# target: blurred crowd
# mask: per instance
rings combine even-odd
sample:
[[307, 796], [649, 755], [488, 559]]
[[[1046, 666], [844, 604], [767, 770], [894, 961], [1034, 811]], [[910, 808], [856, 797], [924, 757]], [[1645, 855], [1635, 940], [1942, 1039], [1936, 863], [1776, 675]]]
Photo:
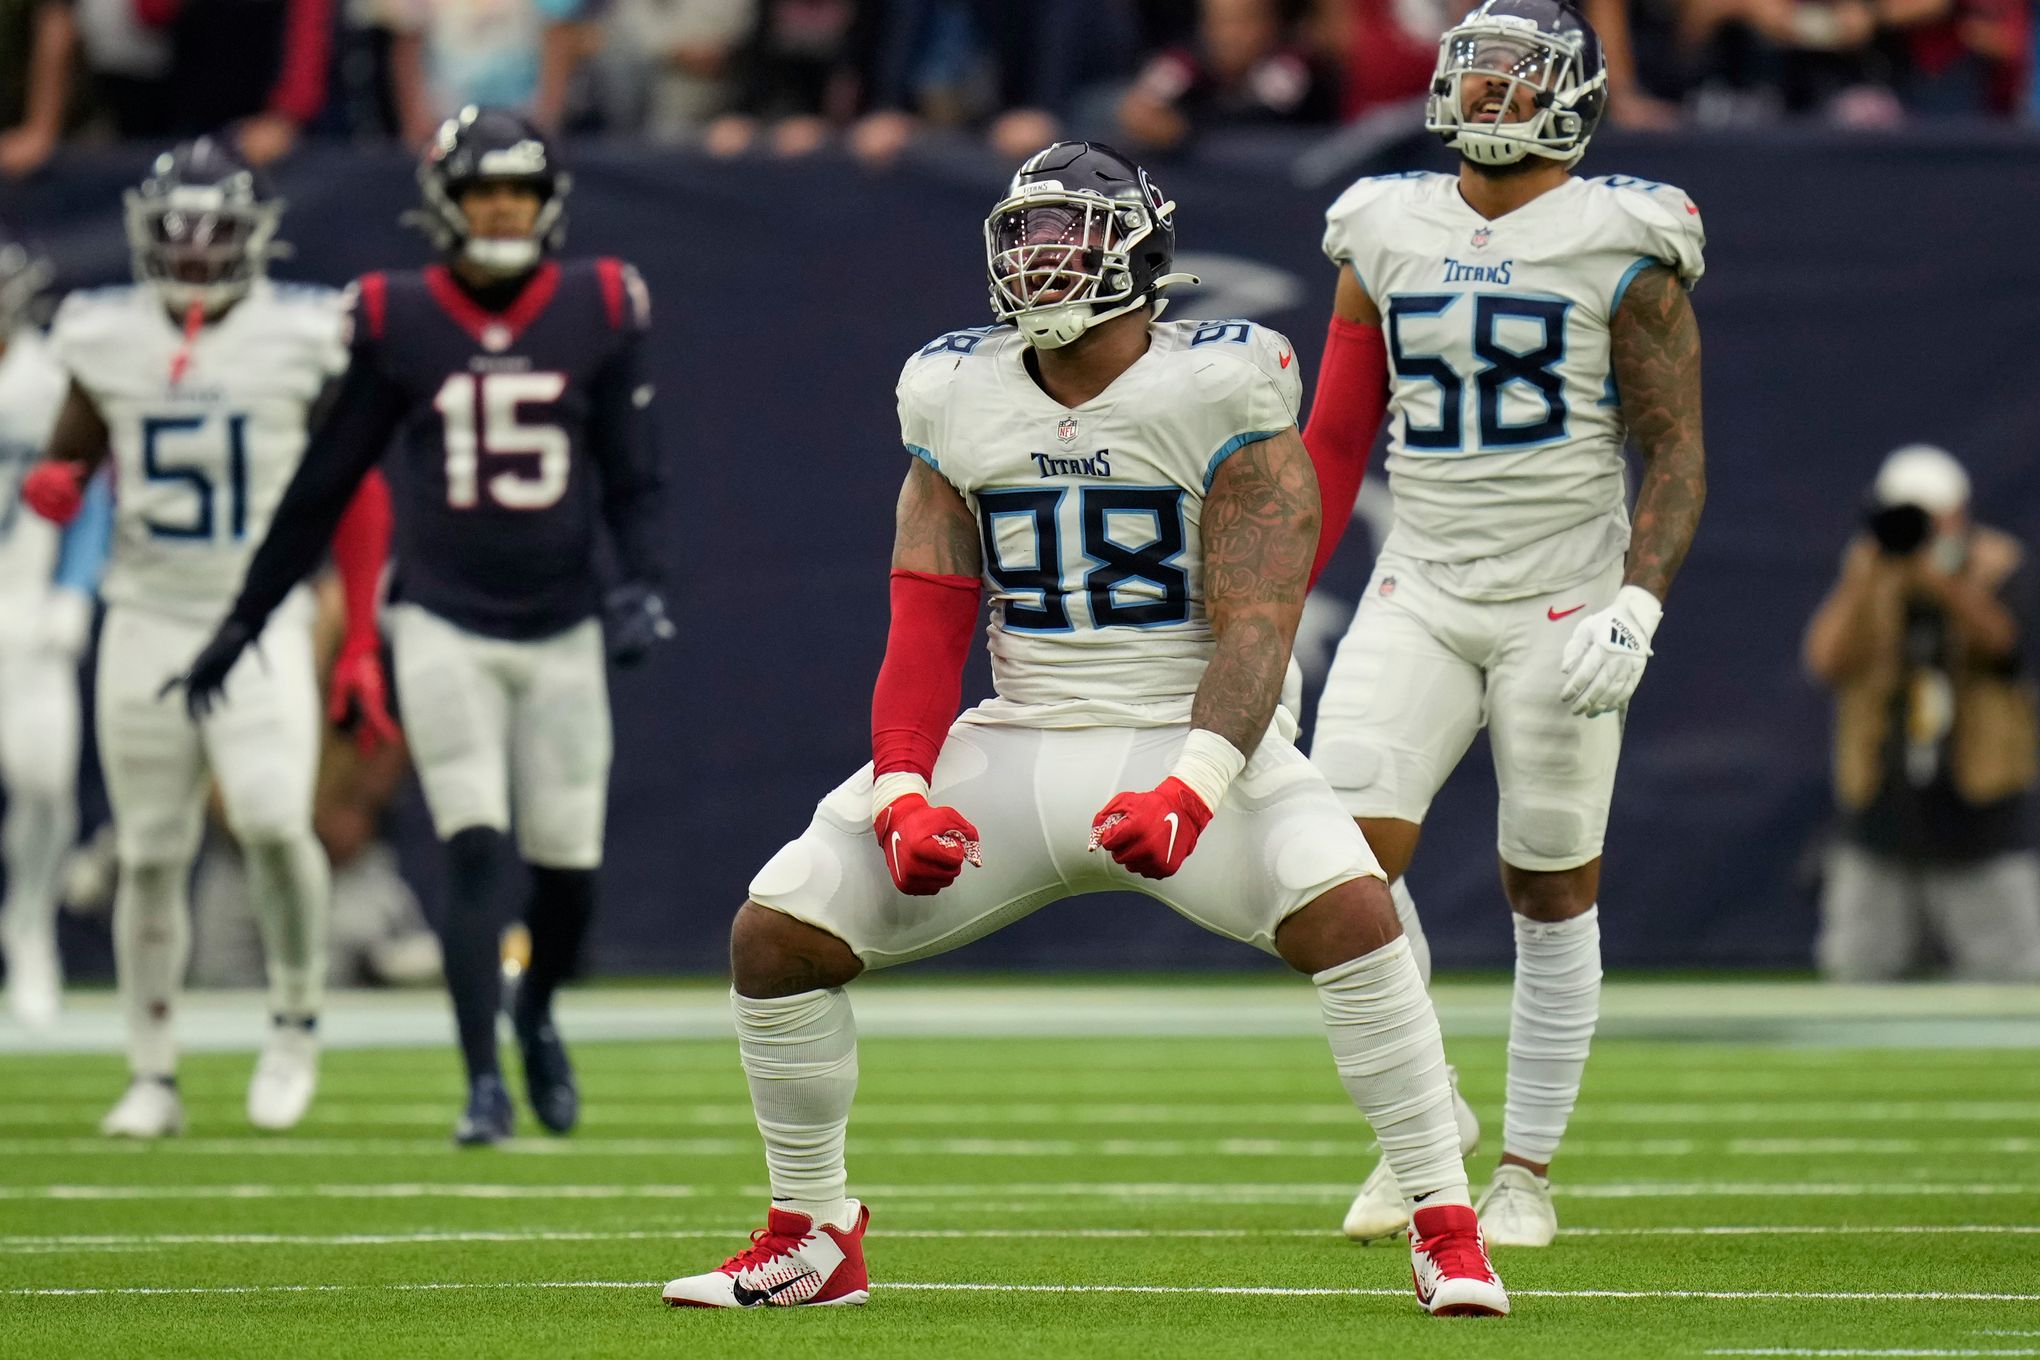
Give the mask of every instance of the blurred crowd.
[[[552, 129], [702, 146], [715, 155], [801, 155], [837, 142], [868, 162], [886, 163], [929, 132], [980, 136], [1003, 157], [1021, 156], [1064, 133], [1111, 138], [1151, 156], [1182, 147], [1204, 132], [1248, 126], [1334, 124], [1423, 97], [1439, 36], [1468, 6], [1465, 0], [0, 0], [0, 176], [32, 175], [68, 140], [162, 139], [230, 128], [251, 160], [273, 162], [308, 136], [421, 143], [440, 118], [468, 102], [520, 106]], [[2035, 0], [1581, 0], [1607, 48], [1617, 126], [1746, 125], [1797, 117], [1857, 126], [1949, 117], [2031, 119]]]

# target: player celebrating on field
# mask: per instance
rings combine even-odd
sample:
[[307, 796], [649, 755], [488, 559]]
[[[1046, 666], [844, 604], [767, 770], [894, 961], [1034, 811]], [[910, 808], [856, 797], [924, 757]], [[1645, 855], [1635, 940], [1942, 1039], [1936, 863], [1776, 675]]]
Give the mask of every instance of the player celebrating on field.
[[[132, 1085], [100, 1126], [106, 1134], [148, 1138], [182, 1130], [170, 1017], [189, 957], [188, 881], [202, 833], [209, 773], [219, 787], [228, 825], [245, 852], [267, 960], [272, 1026], [247, 1095], [250, 1121], [270, 1130], [295, 1126], [314, 1094], [317, 1020], [324, 982], [330, 866], [312, 831], [311, 810], [321, 730], [309, 595], [298, 592], [263, 638], [262, 661], [220, 676], [225, 701], [195, 725], [158, 695], [221, 616], [303, 453], [311, 409], [346, 363], [345, 314], [334, 290], [270, 283], [265, 274], [282, 208], [259, 176], [222, 144], [204, 138], [164, 154], [125, 204], [137, 284], [71, 295], [56, 315], [50, 342], [71, 381], [45, 460], [29, 475], [23, 498], [60, 524], [77, 515], [87, 478], [112, 450], [117, 525], [103, 594], [109, 606], [97, 656], [96, 724], [120, 859], [114, 926], [117, 972], [128, 1025]], [[335, 541], [343, 573], [363, 570], [358, 543]], [[329, 534], [307, 545], [321, 556]], [[351, 632], [374, 626], [354, 615]]]
[[[629, 665], [674, 630], [664, 614], [657, 538], [662, 490], [640, 352], [649, 318], [648, 294], [633, 268], [614, 259], [557, 262], [570, 180], [542, 135], [515, 113], [469, 108], [442, 126], [420, 170], [422, 222], [448, 260], [419, 272], [365, 275], [353, 291], [353, 362], [331, 414], [249, 568], [239, 599], [189, 674], [191, 705], [202, 713], [236, 657], [275, 606], [316, 563], [317, 546], [395, 439], [390, 467], [396, 552], [392, 640], [407, 738], [451, 871], [443, 956], [470, 1086], [456, 1141], [484, 1145], [510, 1136], [513, 1120], [496, 1049], [506, 837], [514, 816], [519, 849], [531, 868], [531, 958], [512, 1011], [533, 1112], [547, 1129], [564, 1134], [579, 1116], [573, 1073], [550, 1012], [555, 988], [572, 971], [594, 909], [612, 747], [600, 613], [607, 609], [609, 656]], [[372, 720], [383, 715], [384, 681], [375, 646], [344, 657], [337, 682]], [[597, 519], [607, 521], [625, 580], [604, 594], [593, 566]]]
[[[1418, 1204], [1411, 1243], [1418, 1298], [1433, 1313], [1506, 1313], [1507, 1297], [1487, 1261], [1468, 1194], [1437, 1024], [1375, 860], [1323, 778], [1271, 727], [1318, 533], [1318, 491], [1294, 422], [1301, 388], [1288, 341], [1248, 322], [1158, 323], [1174, 257], [1174, 210], [1141, 169], [1102, 145], [1058, 142], [1025, 162], [986, 225], [994, 327], [945, 334], [908, 360], [897, 388], [902, 437], [913, 458], [898, 505], [888, 646], [872, 702], [873, 762], [822, 800], [808, 829], [759, 870], [732, 932], [735, 1023], [768, 1165], [773, 1205], [753, 1244], [715, 1270], [668, 1283], [669, 1304], [717, 1307], [862, 1304], [870, 1289], [861, 1245], [869, 1212], [847, 1197], [844, 1146], [858, 1062], [846, 984], [865, 970], [944, 953], [1064, 896], [1136, 887], [1209, 929], [1277, 955], [1315, 982], [1338, 1071]], [[968, 644], [987, 588], [996, 696], [955, 719]]]
[[[1517, 959], [1501, 1164], [1479, 1207], [1491, 1243], [1545, 1246], [1557, 1230], [1546, 1173], [1576, 1100], [1599, 1005], [1599, 867], [1626, 706], [1643, 673], [1666, 593], [1692, 541], [1704, 498], [1698, 330], [1686, 293], [1703, 271], [1699, 212], [1679, 189], [1640, 180], [1571, 176], [1606, 106], [1606, 72], [1596, 35], [1562, 0], [1489, 0], [1443, 38], [1427, 122], [1462, 157], [1458, 175], [1416, 174], [1359, 181], [1329, 209], [1326, 252], [1340, 267], [1331, 332], [1307, 439], [1326, 498], [1320, 570], [1345, 523], [1384, 409], [1392, 416], [1388, 465], [1396, 518], [1321, 698], [1313, 756], [1389, 871], [1405, 932], [1429, 962], [1403, 881], [1428, 805], [1483, 723], [1488, 725], [1499, 787], [1501, 880], [1514, 916]], [[1406, 1219], [1405, 1184], [1385, 1157], [1354, 1202], [1344, 1228], [1362, 1240], [1396, 1230]], [[1624, 438], [1635, 442], [1644, 460], [1633, 523], [1624, 503]], [[1459, 1101], [1470, 1148], [1479, 1128]]]

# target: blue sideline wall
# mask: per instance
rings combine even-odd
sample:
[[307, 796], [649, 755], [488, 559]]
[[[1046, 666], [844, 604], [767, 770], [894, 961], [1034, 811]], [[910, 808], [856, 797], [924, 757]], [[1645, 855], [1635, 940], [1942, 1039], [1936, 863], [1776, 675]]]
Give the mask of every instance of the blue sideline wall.
[[[1711, 496], [1700, 539], [1677, 585], [1630, 728], [1607, 854], [1604, 925], [1611, 964], [1652, 966], [1804, 964], [1814, 926], [1805, 866], [1826, 820], [1826, 704], [1797, 668], [1798, 632], [1827, 584], [1881, 454], [1913, 439], [1945, 443], [1972, 466], [1983, 516], [2032, 537], [2040, 523], [2040, 250], [2040, 139], [1975, 135], [1600, 140], [1588, 168], [1678, 182], [1705, 210], [1709, 272], [1695, 299], [1704, 331]], [[677, 155], [590, 148], [577, 155], [570, 248], [634, 259], [655, 294], [658, 415], [672, 474], [670, 537], [681, 638], [644, 671], [616, 676], [617, 761], [597, 967], [611, 971], [720, 968], [727, 920], [754, 868], [803, 825], [814, 801], [865, 759], [868, 690], [883, 644], [891, 506], [906, 463], [895, 438], [892, 389], [902, 359], [936, 333], [986, 321], [979, 228], [1005, 170], [975, 157], [934, 160], [881, 175], [839, 162], [722, 165]], [[1156, 168], [1180, 208], [1181, 247], [1211, 286], [1178, 302], [1178, 316], [1253, 315], [1293, 336], [1312, 378], [1334, 277], [1318, 251], [1322, 210], [1339, 186], [1299, 189], [1279, 170], [1190, 163]], [[423, 263], [423, 243], [395, 222], [414, 194], [408, 161], [393, 155], [313, 152], [280, 175], [296, 255], [277, 274], [338, 284], [361, 270]], [[1492, 781], [1480, 746], [1437, 801], [1411, 878], [1442, 965], [1501, 964], [1511, 943], [1495, 875]], [[1096, 898], [1062, 905], [953, 957], [956, 966], [1252, 966], [1254, 957], [1138, 898]], [[146, 165], [141, 154], [109, 154], [6, 193], [0, 211], [50, 244], [68, 285], [125, 276], [117, 195]], [[1366, 578], [1372, 535], [1358, 524], [1314, 603], [1304, 650], [1314, 675]], [[429, 899], [434, 875], [414, 796], [399, 822]], [[1373, 169], [1441, 164], [1426, 151]], [[1386, 510], [1378, 478], [1365, 503]]]

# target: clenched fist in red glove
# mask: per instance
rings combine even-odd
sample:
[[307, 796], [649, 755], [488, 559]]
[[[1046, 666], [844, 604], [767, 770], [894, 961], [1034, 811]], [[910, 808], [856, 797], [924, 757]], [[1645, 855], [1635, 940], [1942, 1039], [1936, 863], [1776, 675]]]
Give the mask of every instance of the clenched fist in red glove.
[[923, 896], [935, 894], [955, 880], [966, 863], [981, 866], [977, 829], [953, 808], [931, 806], [920, 793], [909, 793], [893, 800], [874, 818], [874, 830], [897, 888], [908, 895]]
[[65, 461], [42, 461], [25, 474], [20, 486], [20, 497], [35, 513], [57, 525], [68, 525], [81, 511], [88, 470], [83, 464]]
[[1156, 880], [1167, 878], [1179, 870], [1214, 814], [1201, 797], [1181, 779], [1171, 776], [1149, 792], [1120, 792], [1094, 818], [1090, 849], [1105, 848], [1115, 861], [1136, 874]]
[[351, 722], [356, 744], [363, 754], [371, 753], [378, 745], [394, 745], [401, 735], [388, 710], [386, 683], [378, 647], [373, 645], [345, 645], [335, 663], [330, 683], [328, 717], [337, 726], [345, 727]]

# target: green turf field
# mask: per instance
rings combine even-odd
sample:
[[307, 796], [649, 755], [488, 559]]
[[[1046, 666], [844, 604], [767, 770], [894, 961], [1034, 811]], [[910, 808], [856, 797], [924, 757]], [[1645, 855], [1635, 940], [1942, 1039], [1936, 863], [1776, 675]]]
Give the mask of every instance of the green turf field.
[[[1306, 987], [1287, 1032], [1251, 1037], [867, 1037], [850, 1147], [853, 1188], [872, 1204], [873, 1302], [862, 1309], [712, 1313], [664, 1309], [659, 1285], [720, 1262], [763, 1217], [762, 1165], [731, 1043], [704, 1038], [583, 1043], [584, 1129], [569, 1141], [531, 1137], [501, 1151], [458, 1151], [446, 1143], [457, 1065], [438, 1046], [332, 1051], [312, 1117], [294, 1135], [255, 1136], [241, 1117], [246, 1054], [199, 1054], [183, 1070], [192, 1132], [158, 1147], [107, 1144], [91, 1131], [124, 1079], [116, 1055], [44, 1052], [0, 1054], [0, 1352], [10, 1356], [931, 1356], [1367, 1356], [2040, 1355], [2040, 1060], [2029, 1048], [1849, 1048], [1845, 1029], [1806, 1044], [1608, 1036], [1598, 1045], [1560, 1174], [1562, 1237], [1554, 1249], [1497, 1254], [1517, 1310], [1508, 1320], [1431, 1320], [1413, 1302], [1404, 1247], [1348, 1245], [1335, 1226], [1370, 1158], [1367, 1137], [1308, 1027]], [[1504, 1050], [1485, 1031], [1451, 1042], [1468, 1095], [1498, 1136]], [[1262, 992], [1244, 986], [1209, 991], [1209, 1029]], [[1488, 988], [1466, 1004], [1489, 1015], [1506, 990]], [[1053, 988], [1029, 992], [1052, 1028]], [[1492, 1144], [1472, 1160], [1477, 1182], [1492, 1168]]]

